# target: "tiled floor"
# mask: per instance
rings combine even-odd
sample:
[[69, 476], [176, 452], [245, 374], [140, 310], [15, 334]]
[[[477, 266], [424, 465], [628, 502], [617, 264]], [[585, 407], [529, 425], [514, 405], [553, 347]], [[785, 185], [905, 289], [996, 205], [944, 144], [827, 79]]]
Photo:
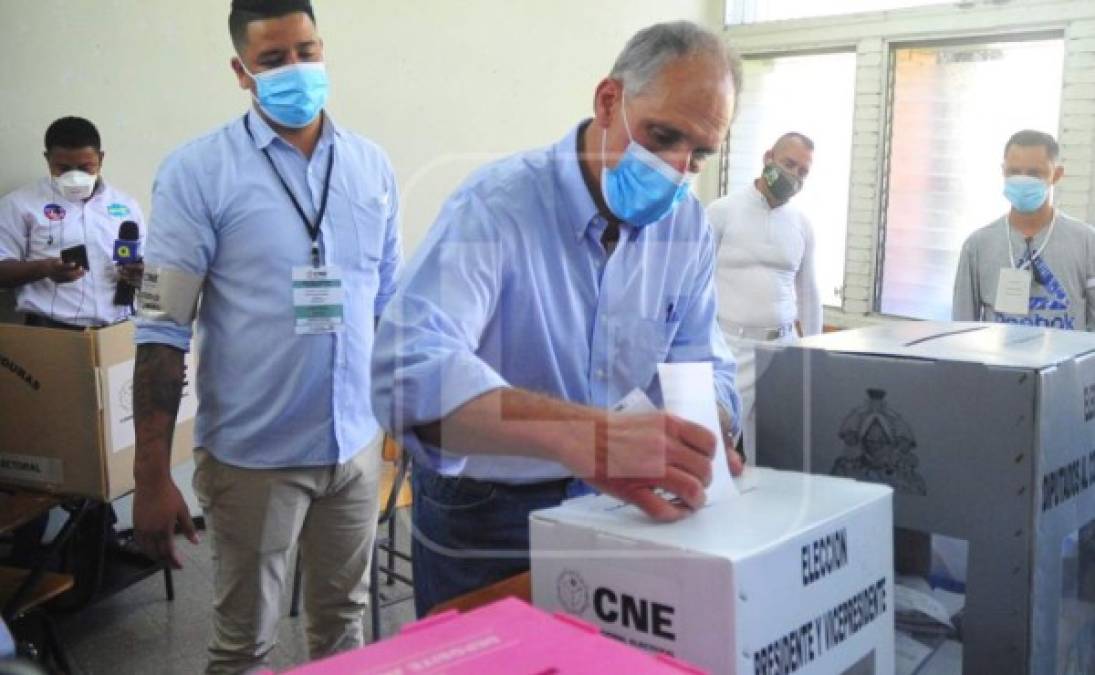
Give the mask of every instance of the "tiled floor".
[[[201, 673], [205, 662], [205, 649], [211, 634], [212, 571], [208, 538], [203, 538], [202, 544], [194, 546], [182, 540], [180, 548], [185, 556], [184, 569], [174, 575], [176, 595], [174, 602], [166, 602], [162, 575], [151, 577], [114, 596], [72, 615], [58, 617], [58, 632], [67, 651], [75, 675], [187, 675]], [[303, 617], [288, 618], [289, 592], [287, 588], [283, 604], [285, 617], [279, 627], [278, 643], [270, 664], [280, 670], [307, 660]], [[391, 587], [382, 586], [382, 596], [407, 599], [382, 610], [382, 636], [390, 635], [414, 618], [410, 589], [399, 583]], [[409, 540], [406, 525], [407, 513], [402, 512], [397, 520], [401, 526], [397, 537], [401, 550]], [[366, 637], [372, 633], [366, 613]]]

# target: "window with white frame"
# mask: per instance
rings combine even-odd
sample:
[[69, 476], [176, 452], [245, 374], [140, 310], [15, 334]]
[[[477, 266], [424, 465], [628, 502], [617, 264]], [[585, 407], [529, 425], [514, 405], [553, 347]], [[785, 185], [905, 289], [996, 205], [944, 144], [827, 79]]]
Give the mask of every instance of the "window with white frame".
[[784, 20], [891, 10], [943, 4], [954, 4], [954, 0], [727, 0], [725, 21], [727, 25], [756, 23]]
[[759, 176], [763, 167], [763, 155], [784, 132], [795, 131], [808, 135], [815, 143], [814, 162], [802, 192], [794, 198], [794, 204], [808, 216], [814, 228], [816, 244], [816, 265], [822, 300], [825, 305], [839, 306], [844, 272], [853, 122], [855, 101], [856, 57], [854, 53], [830, 53], [765, 58], [746, 58], [743, 70], [744, 84], [730, 136], [727, 163], [727, 189], [732, 190], [751, 182]]
[[878, 310], [885, 314], [924, 319], [949, 320], [955, 271], [962, 244], [971, 232], [990, 223], [1008, 209], [1002, 194], [1001, 164], [1005, 142], [1014, 132], [1028, 127], [1057, 135], [1062, 85], [1063, 45], [1061, 38], [892, 48], [891, 90], [892, 101], [884, 200], [884, 237]]

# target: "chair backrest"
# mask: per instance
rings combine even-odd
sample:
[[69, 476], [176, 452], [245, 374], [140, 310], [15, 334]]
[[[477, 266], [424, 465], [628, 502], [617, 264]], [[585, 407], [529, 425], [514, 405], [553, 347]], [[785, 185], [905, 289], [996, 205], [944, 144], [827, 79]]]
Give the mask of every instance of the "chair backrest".
[[396, 467], [391, 486], [388, 491], [387, 500], [382, 504], [378, 519], [378, 524], [384, 524], [393, 518], [399, 505], [400, 497], [410, 466], [410, 456], [402, 451], [402, 447], [390, 437], [386, 436], [383, 444], [382, 457], [384, 461], [394, 463]]
[[5, 621], [11, 621], [42, 605], [74, 587], [74, 579], [71, 575], [5, 566], [0, 566], [0, 613]]
[[395, 463], [399, 461], [403, 454], [401, 446], [390, 436], [386, 434], [384, 440], [382, 448], [382, 460]]

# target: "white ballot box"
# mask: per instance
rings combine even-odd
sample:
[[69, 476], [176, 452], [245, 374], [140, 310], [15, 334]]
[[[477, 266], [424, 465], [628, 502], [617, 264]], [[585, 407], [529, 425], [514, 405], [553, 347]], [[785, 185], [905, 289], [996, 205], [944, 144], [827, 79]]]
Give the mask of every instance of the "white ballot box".
[[848, 480], [750, 467], [737, 481], [740, 494], [726, 496], [676, 524], [656, 523], [636, 508], [604, 495], [580, 498], [531, 515], [533, 604], [549, 610], [561, 610], [598, 625], [606, 635], [648, 650], [665, 653], [715, 673], [770, 675], [849, 673], [890, 675], [894, 669], [894, 607], [891, 488]]
[[1003, 324], [904, 322], [811, 337], [793, 345], [761, 345], [757, 351], [757, 464], [783, 470], [802, 470], [887, 484], [894, 488], [898, 674], [1095, 673], [1095, 442], [1095, 334]]

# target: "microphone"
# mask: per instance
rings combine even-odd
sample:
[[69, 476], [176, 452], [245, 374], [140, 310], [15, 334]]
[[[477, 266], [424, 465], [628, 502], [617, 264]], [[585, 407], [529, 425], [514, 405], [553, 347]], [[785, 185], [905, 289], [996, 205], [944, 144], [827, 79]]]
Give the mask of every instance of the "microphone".
[[[135, 221], [127, 220], [120, 224], [118, 234], [113, 246], [113, 259], [116, 264], [121, 265], [141, 262], [140, 247], [140, 233], [139, 226]], [[132, 306], [136, 290], [134, 286], [121, 278], [117, 284], [113, 300], [113, 305], [126, 306]]]
[[140, 243], [140, 233], [139, 226], [136, 222], [128, 220], [120, 223], [118, 234], [113, 247], [113, 259], [116, 264], [127, 264], [140, 262], [141, 258], [139, 249]]

